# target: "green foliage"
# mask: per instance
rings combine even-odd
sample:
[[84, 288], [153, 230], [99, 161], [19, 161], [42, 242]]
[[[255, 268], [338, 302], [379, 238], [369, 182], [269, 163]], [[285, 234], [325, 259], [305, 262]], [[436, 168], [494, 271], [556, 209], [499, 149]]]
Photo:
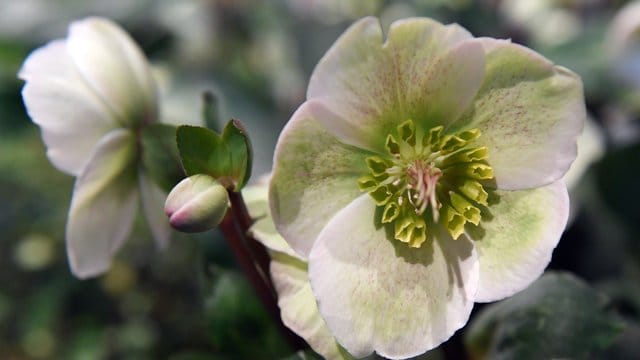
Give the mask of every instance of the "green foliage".
[[244, 128], [238, 120], [232, 120], [227, 123], [221, 135], [207, 128], [192, 126], [180, 126], [177, 131], [177, 142], [184, 169], [188, 176], [199, 174], [206, 174], [218, 180], [222, 185], [235, 191], [240, 191], [250, 177], [252, 157], [251, 144]]
[[567, 273], [548, 273], [525, 290], [506, 300], [489, 306], [479, 315], [467, 330], [465, 341], [468, 349], [476, 359], [525, 359], [570, 358], [583, 359], [593, 357], [611, 345], [622, 328], [621, 323], [614, 319], [606, 310], [607, 300], [579, 279]]
[[601, 194], [603, 198], [607, 203], [617, 214], [621, 218], [627, 221], [628, 224], [635, 226], [640, 223], [640, 188], [637, 181], [640, 175], [640, 163], [638, 159], [640, 155], [640, 142], [624, 148], [609, 152], [596, 168], [597, 182]]
[[291, 352], [284, 342], [274, 323], [244, 278], [232, 271], [225, 271], [214, 277], [210, 291], [205, 294], [205, 314], [211, 342], [217, 349], [217, 353], [231, 355], [233, 359], [276, 359], [284, 357]]
[[143, 127], [141, 131], [142, 163], [146, 173], [150, 175], [154, 182], [164, 190], [168, 192], [185, 176], [180, 164], [180, 157], [176, 143], [176, 127], [170, 125], [158, 123], [154, 123]]

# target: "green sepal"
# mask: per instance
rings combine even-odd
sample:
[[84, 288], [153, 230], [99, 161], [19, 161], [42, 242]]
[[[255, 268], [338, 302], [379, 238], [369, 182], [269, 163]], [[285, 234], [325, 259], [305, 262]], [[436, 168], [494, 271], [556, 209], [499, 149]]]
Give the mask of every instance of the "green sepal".
[[140, 132], [141, 152], [141, 164], [146, 174], [162, 189], [168, 192], [185, 176], [181, 165], [180, 156], [176, 142], [176, 127], [171, 125], [158, 123], [154, 123], [142, 127]]
[[252, 153], [250, 141], [241, 123], [237, 120], [230, 120], [226, 125], [221, 135], [209, 129], [195, 126], [180, 126], [177, 131], [177, 142], [183, 167], [187, 175], [206, 174], [216, 179], [227, 188], [236, 191], [240, 191], [250, 177], [252, 161]]
[[252, 165], [252, 147], [246, 130], [240, 121], [236, 119], [233, 119], [228, 122], [223, 131], [223, 142], [226, 143], [230, 152], [231, 160], [233, 171], [236, 175], [237, 180], [235, 191], [240, 191], [250, 178]]

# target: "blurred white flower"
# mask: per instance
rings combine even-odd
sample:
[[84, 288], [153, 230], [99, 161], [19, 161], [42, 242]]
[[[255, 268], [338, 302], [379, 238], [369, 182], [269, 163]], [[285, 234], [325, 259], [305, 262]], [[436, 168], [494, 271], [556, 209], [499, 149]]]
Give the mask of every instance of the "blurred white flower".
[[534, 42], [540, 45], [549, 46], [556, 46], [567, 42], [575, 38], [583, 28], [580, 20], [574, 13], [567, 9], [562, 7], [560, 2], [556, 0], [505, 0], [500, 3], [500, 13], [513, 25], [518, 27], [527, 32]]
[[624, 6], [615, 16], [611, 23], [607, 36], [606, 46], [608, 47], [608, 54], [612, 56], [619, 56], [630, 49], [628, 47], [635, 47], [637, 49], [640, 44], [640, 1], [633, 1]]
[[640, 1], [633, 1], [621, 9], [616, 15], [612, 21], [607, 33], [605, 44], [605, 52], [608, 56], [615, 76], [622, 82], [631, 87], [634, 91], [629, 93], [627, 101], [631, 103], [632, 108], [640, 110]]
[[48, 39], [51, 33], [59, 33], [64, 31], [63, 24], [67, 23], [76, 18], [92, 14], [99, 14], [106, 17], [118, 19], [130, 18], [141, 15], [146, 16], [149, 5], [158, 0], [121, 0], [117, 1], [87, 0], [80, 1], [64, 0], [53, 1], [49, 0], [0, 0], [0, 37], [12, 39], [27, 39], [36, 40]]
[[581, 178], [590, 166], [593, 163], [600, 159], [604, 153], [605, 149], [604, 139], [604, 135], [599, 128], [593, 119], [588, 116], [582, 133], [577, 140], [577, 157], [563, 178], [567, 187], [571, 190], [578, 184]]
[[77, 277], [84, 278], [99, 275], [109, 268], [112, 258], [129, 234], [135, 218], [140, 198], [148, 222], [156, 240], [162, 247], [168, 242], [170, 229], [163, 212], [163, 205], [166, 194], [144, 174], [140, 159], [143, 150], [140, 135], [145, 126], [158, 121], [158, 109], [156, 89], [147, 61], [142, 52], [125, 31], [111, 21], [100, 18], [89, 18], [71, 23], [67, 38], [53, 41], [29, 54], [18, 74], [26, 82], [22, 92], [24, 102], [31, 119], [40, 127], [50, 161], [60, 170], [77, 177], [67, 223], [66, 234], [67, 251], [72, 271]]

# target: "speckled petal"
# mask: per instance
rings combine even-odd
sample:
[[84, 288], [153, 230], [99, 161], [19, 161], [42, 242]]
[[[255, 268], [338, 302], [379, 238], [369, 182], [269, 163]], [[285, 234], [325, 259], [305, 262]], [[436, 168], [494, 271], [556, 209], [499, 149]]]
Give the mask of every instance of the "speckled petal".
[[271, 212], [278, 230], [298, 254], [306, 258], [318, 234], [332, 216], [361, 194], [357, 184], [357, 179], [367, 171], [365, 159], [370, 153], [342, 143], [323, 127], [314, 115], [324, 107], [322, 103], [308, 101], [297, 110], [281, 134], [275, 151], [273, 176], [270, 187], [270, 200]]
[[385, 357], [394, 359], [405, 358], [418, 355], [439, 345], [466, 323], [472, 308], [478, 281], [479, 272], [476, 254], [472, 243], [464, 237], [454, 241], [441, 230], [417, 250], [392, 239], [387, 230], [374, 224], [376, 205], [366, 193], [340, 211], [326, 226], [315, 243], [309, 257], [309, 277], [321, 313], [331, 331], [341, 345], [356, 357], [366, 356], [374, 351]]
[[116, 115], [121, 124], [125, 126], [142, 122], [155, 121], [157, 115], [156, 90], [149, 66], [143, 53], [127, 33], [114, 23], [104, 18], [92, 17], [75, 22], [70, 25], [67, 41], [67, 49], [77, 70], [89, 86], [105, 103]]
[[550, 261], [553, 250], [559, 241], [568, 219], [569, 209], [569, 200], [566, 187], [561, 180], [546, 186], [531, 190], [511, 191], [497, 191], [498, 203], [490, 206], [490, 218], [484, 217], [479, 229], [469, 232], [476, 246], [480, 263], [480, 282], [476, 298], [477, 302], [496, 301], [512, 295], [525, 288], [540, 276]]
[[578, 76], [565, 68], [554, 65], [542, 56], [527, 48], [502, 40], [482, 39], [486, 53], [486, 78], [472, 107], [458, 124], [481, 130], [482, 135], [477, 141], [489, 149], [489, 162], [493, 169], [497, 188], [507, 190], [528, 189], [552, 183], [563, 176], [576, 156], [576, 140], [582, 129], [586, 113], [581, 82]]
[[77, 71], [66, 49], [65, 41], [56, 40], [35, 51], [28, 56], [17, 76], [26, 81], [22, 94], [27, 111], [33, 122], [41, 128], [43, 140], [47, 148], [47, 155], [51, 162], [60, 170], [75, 176], [79, 175], [95, 145], [105, 134], [118, 126], [115, 116], [109, 110], [105, 104], [87, 85]]
[[96, 146], [87, 165], [76, 181], [66, 229], [67, 252], [73, 274], [80, 278], [92, 277], [100, 274], [107, 270], [115, 253], [119, 249], [129, 233], [137, 212], [138, 195], [135, 160], [135, 138], [131, 132], [121, 129], [117, 129], [107, 134]]
[[482, 49], [472, 40], [466, 46], [462, 46], [472, 38], [468, 32], [455, 24], [445, 26], [433, 20], [424, 18], [414, 18], [393, 22], [385, 42], [378, 19], [368, 17], [357, 22], [342, 35], [319, 62], [312, 75], [307, 94], [308, 99], [322, 100], [334, 115], [317, 119], [344, 142], [377, 152], [382, 152], [386, 135], [401, 122], [411, 119], [423, 123], [427, 127], [452, 122], [466, 108], [481, 83], [484, 66]]

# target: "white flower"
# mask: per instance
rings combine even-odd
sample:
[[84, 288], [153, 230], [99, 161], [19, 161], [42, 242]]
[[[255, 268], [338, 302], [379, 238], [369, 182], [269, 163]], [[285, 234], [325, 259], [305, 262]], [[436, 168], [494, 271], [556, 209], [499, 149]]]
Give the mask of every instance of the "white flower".
[[438, 346], [466, 323], [474, 303], [500, 300], [523, 289], [542, 274], [565, 227], [569, 208], [567, 189], [561, 179], [576, 156], [576, 138], [582, 129], [585, 111], [580, 77], [526, 48], [501, 39], [475, 38], [458, 25], [444, 25], [423, 17], [396, 21], [384, 32], [375, 18], [365, 18], [352, 25], [324, 55], [311, 76], [306, 102], [299, 107], [281, 133], [275, 152], [269, 204], [276, 228], [297, 254], [308, 262], [308, 277], [322, 318], [337, 342], [356, 358], [375, 353], [393, 359], [414, 357]]
[[72, 271], [77, 277], [84, 278], [99, 275], [108, 269], [112, 258], [129, 234], [141, 199], [147, 220], [158, 243], [163, 247], [169, 240], [169, 227], [163, 212], [164, 192], [143, 173], [140, 161], [142, 150], [139, 134], [144, 127], [157, 121], [158, 117], [156, 88], [147, 61], [142, 52], [125, 31], [109, 20], [100, 18], [89, 18], [71, 23], [67, 38], [55, 40], [36, 50], [28, 56], [18, 74], [26, 82], [22, 92], [24, 102], [31, 119], [40, 127], [50, 161], [60, 170], [76, 177], [66, 230], [67, 251]]

